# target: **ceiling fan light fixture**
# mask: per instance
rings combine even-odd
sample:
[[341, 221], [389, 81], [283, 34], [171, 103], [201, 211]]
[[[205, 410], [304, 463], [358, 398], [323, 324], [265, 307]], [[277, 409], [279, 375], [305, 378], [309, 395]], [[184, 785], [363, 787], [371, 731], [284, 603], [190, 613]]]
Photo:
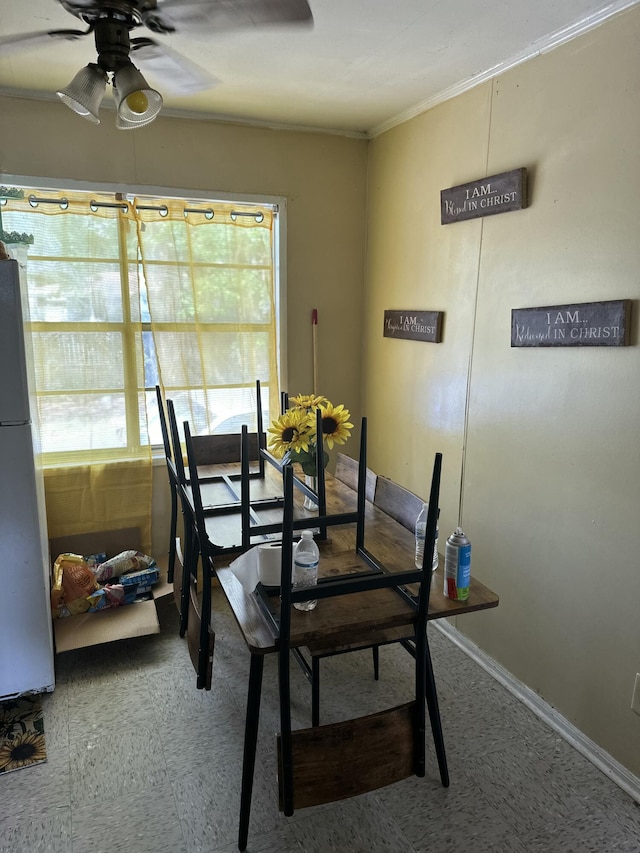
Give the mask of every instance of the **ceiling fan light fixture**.
[[76, 113], [96, 124], [100, 122], [99, 109], [106, 89], [107, 75], [96, 63], [90, 63], [76, 74], [71, 82], [63, 89], [56, 92], [59, 98]]
[[116, 71], [113, 78], [114, 92], [116, 99], [117, 118], [116, 125], [119, 129], [129, 129], [135, 127], [142, 127], [155, 119], [162, 108], [163, 100], [159, 92], [151, 88], [139, 70], [129, 63], [123, 66]]

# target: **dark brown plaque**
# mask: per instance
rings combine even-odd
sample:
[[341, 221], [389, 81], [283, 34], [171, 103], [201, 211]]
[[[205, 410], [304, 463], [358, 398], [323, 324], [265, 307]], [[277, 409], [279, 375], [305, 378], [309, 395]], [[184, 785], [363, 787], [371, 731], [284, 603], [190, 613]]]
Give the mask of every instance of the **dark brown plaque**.
[[512, 310], [511, 333], [511, 347], [525, 347], [626, 346], [629, 341], [629, 323], [631, 300], [617, 300]]
[[527, 205], [526, 168], [520, 168], [447, 189], [441, 191], [441, 225], [525, 208]]
[[442, 312], [407, 309], [405, 310], [384, 310], [384, 336], [396, 338], [433, 342], [441, 342]]

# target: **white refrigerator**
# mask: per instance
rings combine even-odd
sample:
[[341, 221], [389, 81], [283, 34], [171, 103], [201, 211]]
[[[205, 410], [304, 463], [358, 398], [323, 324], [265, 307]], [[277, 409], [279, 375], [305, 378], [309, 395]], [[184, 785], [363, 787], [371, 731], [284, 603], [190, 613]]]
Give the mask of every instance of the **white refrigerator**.
[[23, 318], [28, 316], [24, 283], [25, 272], [16, 260], [1, 260], [0, 265], [0, 701], [27, 693], [51, 691], [55, 686], [53, 644], [50, 602], [50, 571], [42, 470], [38, 466], [38, 434], [33, 413], [37, 413], [33, 391], [33, 366], [29, 335], [25, 333]]

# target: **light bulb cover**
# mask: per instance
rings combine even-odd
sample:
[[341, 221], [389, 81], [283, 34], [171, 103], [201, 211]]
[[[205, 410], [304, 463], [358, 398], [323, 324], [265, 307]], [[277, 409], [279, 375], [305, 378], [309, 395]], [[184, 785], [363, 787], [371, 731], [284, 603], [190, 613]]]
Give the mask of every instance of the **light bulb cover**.
[[133, 130], [138, 129], [152, 122], [155, 118], [155, 116], [151, 116], [145, 120], [137, 122], [130, 121], [123, 117], [120, 112], [116, 111], [116, 129], [121, 130]]
[[[159, 92], [151, 88], [139, 70], [131, 64], [127, 64], [116, 71], [113, 78], [114, 92], [117, 108], [117, 117], [116, 126], [120, 129], [129, 129], [133, 127], [142, 127], [155, 119], [160, 111], [163, 101], [162, 97]], [[132, 96], [131, 101], [137, 109], [132, 109], [128, 100]], [[140, 111], [139, 107], [143, 105], [146, 98], [146, 108]]]
[[107, 74], [97, 64], [89, 63], [86, 67], [82, 68], [65, 88], [56, 92], [59, 98], [76, 113], [94, 123], [100, 123], [99, 110], [106, 88]]
[[132, 112], [138, 115], [143, 115], [148, 109], [148, 100], [143, 90], [136, 90], [126, 97], [127, 106]]

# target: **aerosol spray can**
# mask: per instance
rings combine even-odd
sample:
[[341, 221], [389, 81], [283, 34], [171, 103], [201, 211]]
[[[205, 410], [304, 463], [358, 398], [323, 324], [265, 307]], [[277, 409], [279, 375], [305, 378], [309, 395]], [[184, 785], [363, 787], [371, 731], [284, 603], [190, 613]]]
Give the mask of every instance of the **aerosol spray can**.
[[469, 597], [471, 553], [471, 544], [459, 526], [446, 541], [445, 554], [444, 583], [444, 595], [454, 600], [464, 601]]

